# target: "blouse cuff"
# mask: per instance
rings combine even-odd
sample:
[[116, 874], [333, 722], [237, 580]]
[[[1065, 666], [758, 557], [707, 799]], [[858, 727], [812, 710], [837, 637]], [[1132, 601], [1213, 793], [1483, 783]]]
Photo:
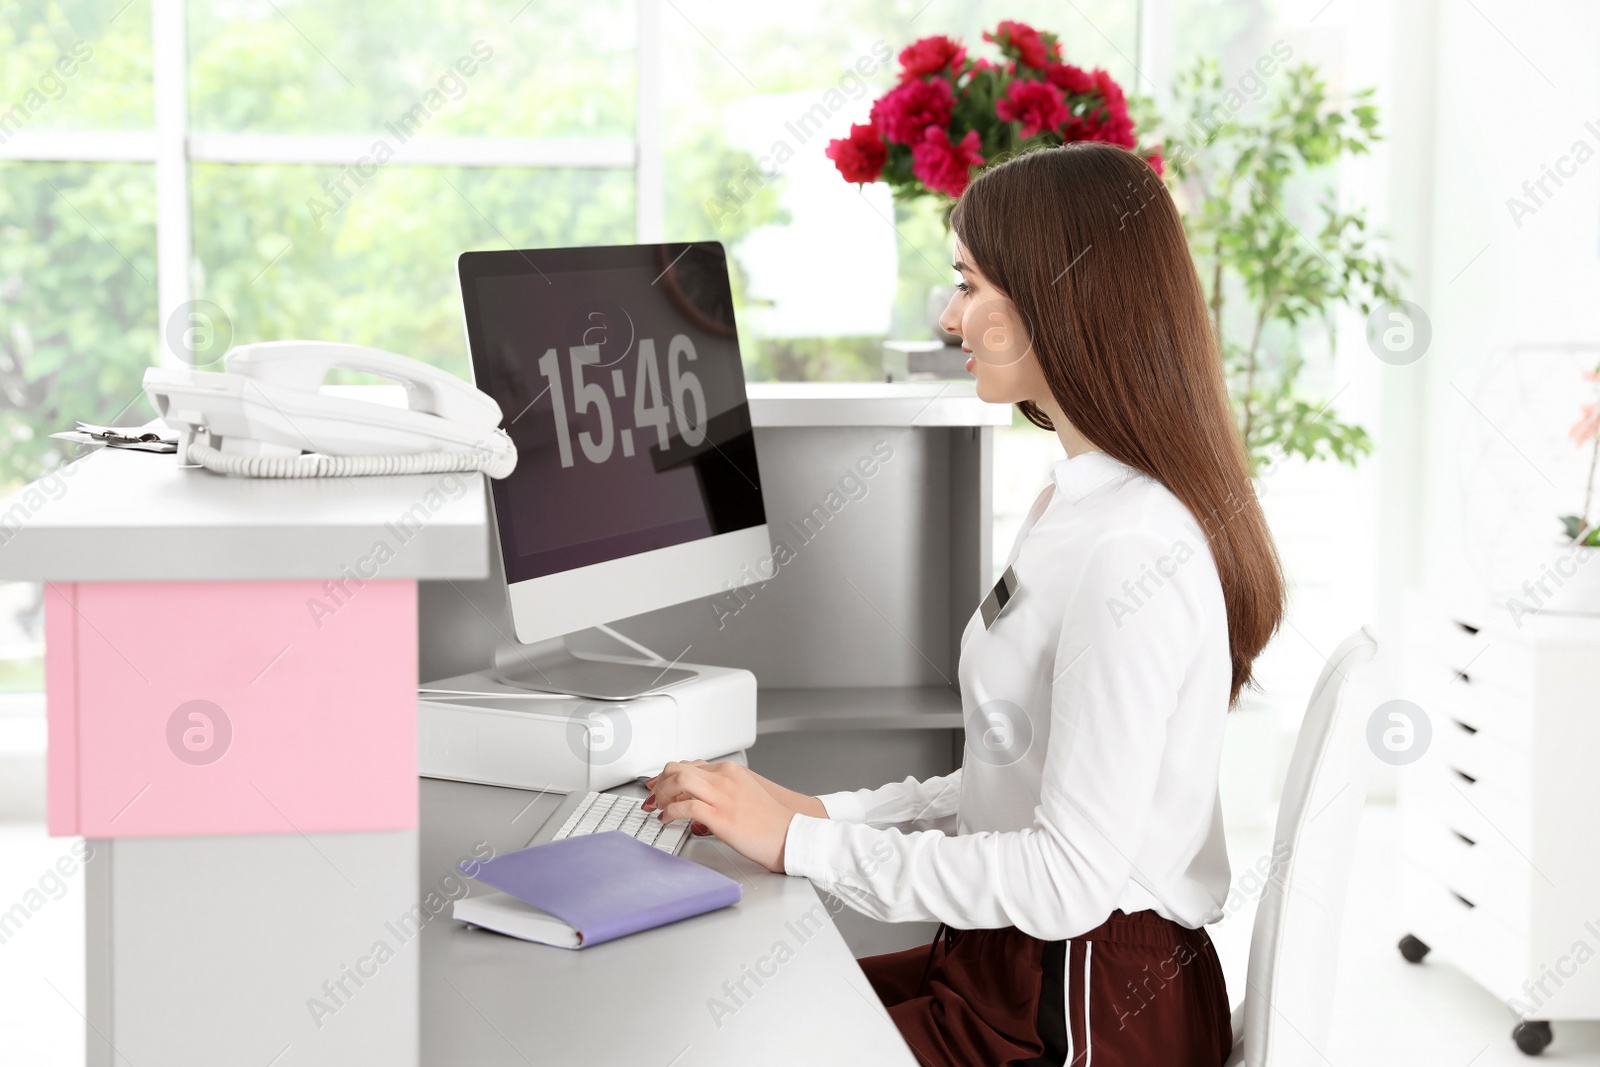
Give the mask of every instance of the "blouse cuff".
[[816, 797], [822, 804], [830, 819], [843, 822], [864, 823], [867, 816], [866, 808], [857, 792], [847, 791], [821, 795]]
[[830, 828], [828, 821], [797, 813], [792, 816], [786, 835], [784, 858], [785, 874], [827, 880], [831, 874], [825, 861], [826, 837]]

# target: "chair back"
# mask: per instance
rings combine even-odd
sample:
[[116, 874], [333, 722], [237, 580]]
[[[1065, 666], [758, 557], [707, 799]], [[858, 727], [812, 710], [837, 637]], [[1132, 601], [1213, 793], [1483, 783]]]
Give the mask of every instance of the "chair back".
[[1377, 644], [1364, 628], [1348, 636], [1331, 655], [1313, 690], [1287, 772], [1275, 830], [1271, 869], [1255, 916], [1241, 1026], [1235, 1029], [1235, 1052], [1229, 1062], [1261, 1067], [1325, 1067], [1342, 918], [1372, 757], [1365, 746], [1365, 710], [1350, 699], [1349, 678], [1374, 658]]

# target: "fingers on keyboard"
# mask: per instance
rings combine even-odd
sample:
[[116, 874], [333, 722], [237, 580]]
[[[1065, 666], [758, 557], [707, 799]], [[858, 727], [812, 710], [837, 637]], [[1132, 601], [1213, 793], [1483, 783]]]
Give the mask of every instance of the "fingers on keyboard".
[[677, 852], [689, 831], [689, 825], [681, 822], [666, 826], [643, 809], [641, 799], [594, 792], [587, 795], [554, 836], [556, 840], [593, 833], [618, 830], [644, 843], [669, 852]]

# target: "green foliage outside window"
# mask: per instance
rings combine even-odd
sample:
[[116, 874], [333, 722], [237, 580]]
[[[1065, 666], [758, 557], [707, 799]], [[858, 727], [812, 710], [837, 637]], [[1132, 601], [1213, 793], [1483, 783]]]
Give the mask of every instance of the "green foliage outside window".
[[[634, 240], [634, 174], [628, 169], [550, 169], [407, 166], [396, 127], [426, 92], [438, 90], [446, 102], [425, 119], [428, 136], [632, 137], [632, 67], [631, 2], [574, 7], [537, 1], [516, 18], [484, 2], [362, 1], [335, 7], [284, 3], [222, 8], [189, 4], [191, 123], [199, 133], [367, 133], [400, 152], [360, 182], [339, 166], [191, 164], [192, 295], [221, 307], [235, 343], [306, 336], [372, 345], [468, 372], [454, 259], [462, 250], [623, 243]], [[0, 491], [62, 463], [78, 451], [47, 436], [81, 421], [138, 423], [152, 416], [139, 389], [144, 369], [160, 360], [164, 329], [157, 319], [154, 167], [148, 164], [0, 162]], [[77, 4], [41, 4], [0, 23], [0, 113], [38, 82], [78, 40], [86, 40], [91, 57], [28, 120], [34, 128], [150, 128], [149, 3]], [[705, 214], [701, 190], [750, 166], [748, 155], [725, 148], [707, 125], [681, 130], [668, 150], [667, 238], [720, 239], [731, 245], [755, 228], [781, 218], [774, 182], [718, 226]]]
[[48, 439], [48, 433], [70, 428], [77, 419], [93, 422], [147, 419], [139, 382], [156, 349], [154, 168], [143, 164], [92, 164], [0, 163], [0, 488], [31, 479], [77, 453], [76, 447]]

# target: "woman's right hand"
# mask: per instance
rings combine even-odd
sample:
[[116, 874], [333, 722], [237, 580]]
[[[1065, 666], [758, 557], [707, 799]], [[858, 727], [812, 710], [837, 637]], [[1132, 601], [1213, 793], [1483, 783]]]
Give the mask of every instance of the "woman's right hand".
[[[750, 775], [756, 780], [764, 791], [786, 809], [796, 813], [824, 819], [829, 817], [823, 804], [815, 797], [800, 793], [777, 784], [750, 770]], [[644, 803], [644, 811], [656, 810], [656, 799], [653, 793]], [[693, 823], [692, 830], [695, 834], [702, 836], [710, 832], [698, 823]], [[647, 784], [653, 791], [655, 782], [653, 777]], [[694, 764], [707, 764], [706, 760], [694, 760]]]

